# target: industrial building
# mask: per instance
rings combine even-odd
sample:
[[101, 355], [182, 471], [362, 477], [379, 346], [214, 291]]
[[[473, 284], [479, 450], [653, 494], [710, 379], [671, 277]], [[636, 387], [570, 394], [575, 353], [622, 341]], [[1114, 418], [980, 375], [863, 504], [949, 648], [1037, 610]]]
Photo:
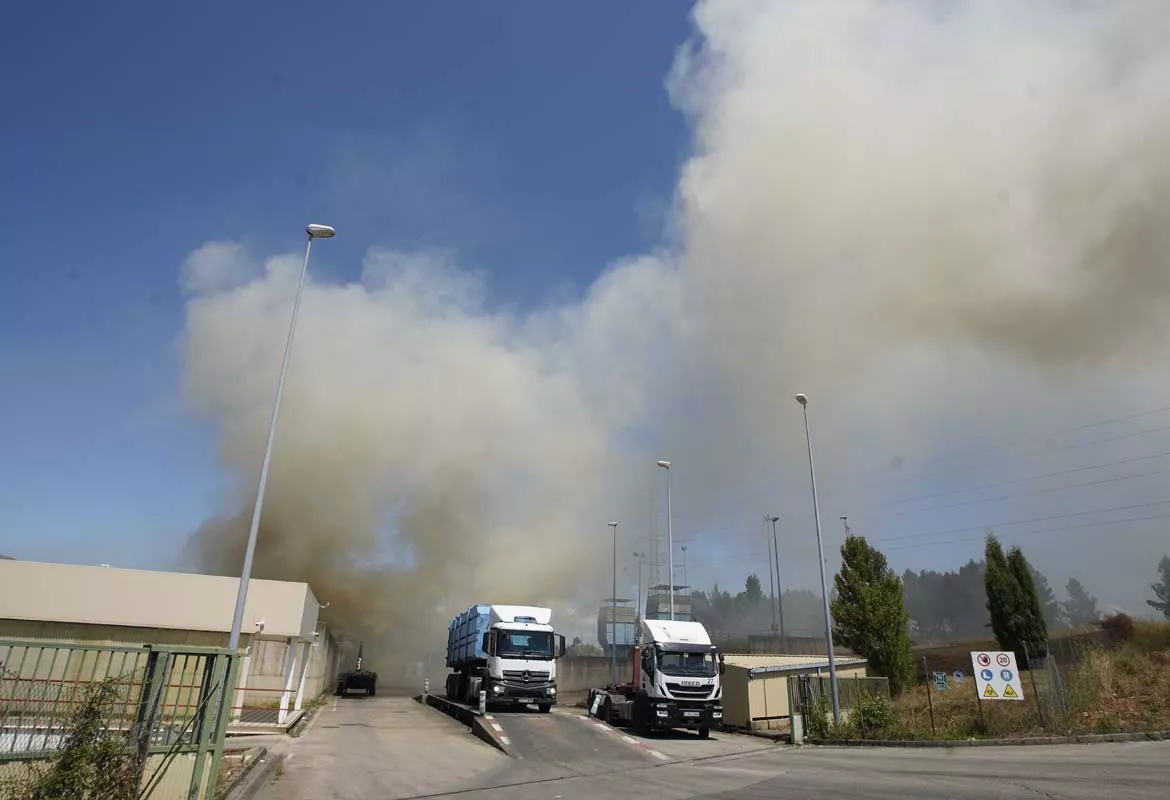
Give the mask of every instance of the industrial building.
[[[11, 560], [0, 560], [0, 647], [5, 640], [112, 645], [158, 644], [227, 647], [240, 578], [195, 574]], [[251, 579], [241, 633], [242, 660], [230, 731], [244, 732], [287, 727], [298, 718], [304, 702], [332, 688], [340, 667], [341, 651], [326, 624], [318, 618], [322, 605], [307, 583]]]

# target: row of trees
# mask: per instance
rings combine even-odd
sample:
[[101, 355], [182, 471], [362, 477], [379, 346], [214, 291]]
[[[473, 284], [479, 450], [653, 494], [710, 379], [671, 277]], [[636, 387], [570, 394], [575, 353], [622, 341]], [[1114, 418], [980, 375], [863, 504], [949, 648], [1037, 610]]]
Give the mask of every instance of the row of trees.
[[[966, 639], [984, 635], [991, 622], [985, 602], [986, 560], [972, 560], [955, 571], [939, 572], [932, 570], [917, 573], [907, 570], [901, 576], [912, 630], [922, 640]], [[1065, 585], [1067, 600], [1059, 600], [1045, 575], [1032, 567], [1031, 572], [1046, 627], [1050, 630], [1084, 626], [1096, 622], [1100, 614], [1097, 598], [1091, 595], [1077, 578], [1070, 578]]]

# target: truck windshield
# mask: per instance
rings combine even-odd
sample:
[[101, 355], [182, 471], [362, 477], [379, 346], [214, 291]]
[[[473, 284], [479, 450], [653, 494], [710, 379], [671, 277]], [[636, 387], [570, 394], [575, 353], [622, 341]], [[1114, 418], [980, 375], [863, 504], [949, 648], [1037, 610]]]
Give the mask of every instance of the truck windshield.
[[660, 651], [658, 657], [660, 670], [667, 675], [680, 676], [684, 675], [691, 676], [713, 677], [716, 673], [716, 664], [715, 655], [711, 652], [682, 652]]
[[514, 631], [500, 630], [498, 634], [496, 651], [497, 655], [505, 657], [518, 657], [537, 659], [552, 659], [554, 655], [553, 648], [553, 636], [550, 632], [534, 631]]

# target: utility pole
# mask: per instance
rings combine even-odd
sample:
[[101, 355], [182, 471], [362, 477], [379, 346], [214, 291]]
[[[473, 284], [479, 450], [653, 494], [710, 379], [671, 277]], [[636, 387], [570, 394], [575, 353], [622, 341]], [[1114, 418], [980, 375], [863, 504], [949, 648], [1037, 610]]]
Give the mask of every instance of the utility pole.
[[777, 620], [775, 600], [776, 596], [776, 591], [775, 578], [772, 567], [773, 553], [773, 541], [768, 539], [767, 525], [772, 519], [772, 515], [764, 515], [764, 519], [766, 527], [765, 532], [766, 542], [768, 546], [770, 590], [772, 601], [770, 602], [772, 618], [772, 633], [775, 637], [777, 633]]

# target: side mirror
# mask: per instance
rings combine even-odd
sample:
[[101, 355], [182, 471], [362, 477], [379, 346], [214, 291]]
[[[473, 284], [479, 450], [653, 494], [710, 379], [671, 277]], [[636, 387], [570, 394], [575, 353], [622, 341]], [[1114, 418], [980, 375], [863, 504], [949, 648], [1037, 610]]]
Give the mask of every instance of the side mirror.
[[557, 658], [566, 656], [566, 643], [564, 635], [557, 635]]
[[720, 676], [724, 675], [725, 671], [725, 664], [721, 659], [718, 666], [718, 672]]
[[490, 631], [483, 634], [482, 643], [482, 650], [488, 655], [494, 655], [492, 644], [492, 634]]

